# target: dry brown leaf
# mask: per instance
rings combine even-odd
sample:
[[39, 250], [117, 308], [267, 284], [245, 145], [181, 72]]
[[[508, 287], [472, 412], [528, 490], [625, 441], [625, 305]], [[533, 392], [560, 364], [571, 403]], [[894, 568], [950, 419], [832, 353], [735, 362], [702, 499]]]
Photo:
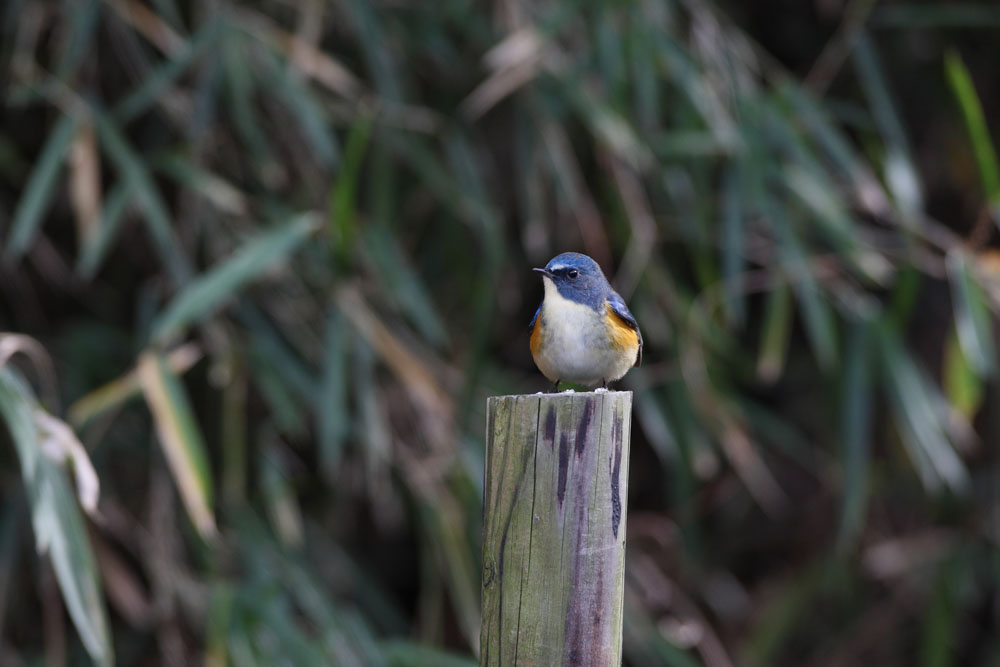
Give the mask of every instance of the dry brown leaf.
[[786, 506], [788, 499], [759, 455], [753, 442], [745, 430], [737, 423], [731, 421], [724, 426], [720, 439], [722, 448], [736, 473], [746, 486], [749, 493], [763, 510], [772, 518], [779, 516]]
[[452, 419], [453, 407], [447, 394], [437, 381], [430, 369], [399, 340], [370, 308], [358, 290], [352, 287], [344, 287], [337, 294], [338, 305], [354, 326], [405, 386], [423, 412], [424, 426], [432, 448], [450, 440], [448, 436]]
[[80, 119], [77, 131], [72, 143], [69, 156], [69, 193], [77, 228], [77, 243], [82, 247], [89, 245], [96, 234], [102, 209], [100, 152], [98, 148], [95, 129], [93, 121], [88, 115]]
[[165, 21], [149, 8], [136, 0], [108, 0], [108, 4], [114, 9], [119, 16], [144, 36], [162, 52], [169, 56], [175, 56], [185, 47], [186, 41]]
[[359, 100], [363, 91], [362, 86], [350, 71], [336, 59], [301, 38], [278, 27], [263, 15], [247, 10], [237, 12], [242, 24], [253, 36], [283, 53], [288, 60], [307, 76], [314, 79], [330, 90], [352, 100]]
[[121, 617], [134, 628], [147, 628], [154, 617], [152, 604], [140, 578], [123, 558], [96, 532], [91, 532], [90, 536], [99, 568], [104, 589], [110, 603]]

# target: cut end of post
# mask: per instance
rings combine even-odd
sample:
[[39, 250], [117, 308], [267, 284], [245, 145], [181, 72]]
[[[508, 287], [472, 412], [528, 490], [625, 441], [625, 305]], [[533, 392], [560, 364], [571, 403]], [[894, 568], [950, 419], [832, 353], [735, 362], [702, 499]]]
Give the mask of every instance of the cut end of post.
[[630, 390], [619, 390], [598, 388], [590, 391], [580, 391], [568, 389], [557, 392], [545, 391], [540, 391], [529, 394], [518, 394], [494, 396], [488, 397], [488, 403], [497, 400], [517, 398], [521, 397], [526, 398], [544, 397], [589, 396], [599, 396], [625, 394], [631, 396], [633, 392]]

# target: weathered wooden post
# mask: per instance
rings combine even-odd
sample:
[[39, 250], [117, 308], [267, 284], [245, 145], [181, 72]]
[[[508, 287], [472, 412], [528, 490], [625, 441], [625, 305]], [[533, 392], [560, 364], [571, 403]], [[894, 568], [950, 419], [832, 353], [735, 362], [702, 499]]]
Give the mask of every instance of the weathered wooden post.
[[619, 666], [621, 659], [626, 509], [632, 392], [542, 394], [494, 397], [488, 399], [484, 507], [481, 667], [584, 665], [590, 667]]

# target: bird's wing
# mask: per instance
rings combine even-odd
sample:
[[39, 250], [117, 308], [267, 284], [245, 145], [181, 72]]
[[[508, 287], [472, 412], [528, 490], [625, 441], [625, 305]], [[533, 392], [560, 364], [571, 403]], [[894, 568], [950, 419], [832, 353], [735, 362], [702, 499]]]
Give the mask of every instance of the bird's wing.
[[641, 365], [643, 343], [642, 336], [635, 318], [629, 310], [622, 297], [616, 292], [612, 292], [607, 298], [607, 302], [613, 312], [617, 316], [628, 326], [636, 332], [638, 339], [639, 347], [635, 366]]
[[537, 319], [540, 313], [541, 309], [541, 305], [540, 304], [531, 320], [529, 327], [528, 326], [529, 331], [533, 330]]

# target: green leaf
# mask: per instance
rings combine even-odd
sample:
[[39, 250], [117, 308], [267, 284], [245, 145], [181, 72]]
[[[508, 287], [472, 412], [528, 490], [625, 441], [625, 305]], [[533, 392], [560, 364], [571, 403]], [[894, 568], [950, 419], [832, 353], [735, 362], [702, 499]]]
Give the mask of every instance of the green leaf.
[[369, 116], [359, 115], [352, 126], [348, 135], [345, 153], [330, 195], [329, 237], [334, 255], [344, 267], [349, 264], [354, 251], [357, 232], [355, 203], [362, 164], [368, 147], [373, 122]]
[[808, 261], [806, 254], [800, 243], [789, 231], [780, 240], [780, 252], [795, 294], [800, 305], [807, 334], [820, 366], [826, 369], [832, 368], [836, 360], [835, 323], [830, 307]]
[[222, 581], [211, 582], [205, 634], [205, 659], [203, 664], [207, 666], [222, 666], [230, 664], [227, 638], [230, 634], [230, 625], [234, 609], [234, 595], [232, 586]]
[[185, 508], [194, 526], [203, 538], [213, 537], [216, 533], [215, 520], [212, 511], [212, 481], [204, 441], [182, 384], [166, 365], [162, 356], [158, 352], [147, 351], [140, 356], [137, 368], [138, 377], [148, 406], [153, 416], [161, 446]]
[[[317, 638], [316, 645], [324, 648], [327, 654], [336, 656], [335, 665], [378, 666], [383, 664], [376, 639], [370, 627], [351, 609], [335, 603], [330, 594], [330, 584], [303, 563], [298, 555], [280, 548], [253, 516], [244, 515], [239, 526], [240, 539], [249, 555], [244, 567], [255, 572], [270, 585], [277, 585], [288, 595], [284, 598], [297, 607]], [[336, 572], [334, 585], [338, 589], [352, 591], [363, 577], [338, 547], [326, 545], [322, 552], [327, 572]], [[359, 590], [350, 594], [371, 604], [373, 596], [367, 595], [368, 591]], [[250, 599], [255, 615], [259, 596]], [[329, 659], [316, 664], [332, 664]]]
[[779, 651], [791, 640], [804, 615], [808, 614], [822, 591], [822, 581], [829, 564], [825, 557], [815, 559], [799, 570], [790, 574], [777, 590], [771, 592], [767, 604], [757, 611], [754, 622], [748, 633], [738, 664], [756, 667], [779, 664]]
[[955, 655], [956, 627], [959, 621], [959, 604], [958, 596], [960, 564], [958, 559], [952, 554], [939, 566], [932, 594], [925, 610], [920, 647], [920, 667], [948, 667], [957, 664]]
[[59, 48], [60, 54], [57, 65], [53, 69], [59, 79], [66, 81], [70, 80], [72, 75], [85, 61], [85, 56], [92, 44], [95, 36], [98, 32], [102, 4], [101, 0], [84, 0], [69, 4], [66, 8], [69, 14], [65, 23], [67, 34], [62, 35], [59, 41]]
[[381, 98], [389, 102], [401, 102], [403, 98], [399, 75], [392, 57], [393, 40], [387, 39], [383, 32], [376, 5], [366, 0], [350, 0], [343, 5], [353, 23], [367, 64], [375, 83], [375, 88]]
[[872, 325], [866, 321], [854, 324], [848, 338], [841, 392], [841, 435], [844, 479], [843, 486], [843, 499], [838, 540], [839, 547], [843, 548], [855, 542], [862, 526], [867, 505], [870, 464], [872, 396], [871, 350], [873, 343]]
[[201, 53], [218, 42], [221, 24], [220, 20], [208, 20], [172, 59], [168, 60], [154, 70], [144, 74], [141, 84], [126, 96], [114, 107], [113, 114], [118, 121], [125, 123], [132, 120], [163, 99], [166, 88], [185, 72]]
[[111, 189], [103, 205], [99, 222], [97, 232], [82, 249], [77, 259], [77, 270], [80, 275], [88, 279], [92, 279], [99, 269], [117, 236], [124, 218], [124, 212], [133, 199], [134, 193], [134, 181], [118, 181]]
[[94, 114], [99, 136], [112, 161], [116, 165], [121, 181], [126, 182], [145, 211], [143, 219], [146, 223], [162, 262], [169, 272], [175, 284], [183, 284], [192, 275], [192, 268], [175, 234], [171, 216], [146, 164], [133, 149], [115, 121], [100, 109], [95, 109]]
[[721, 229], [722, 267], [725, 295], [725, 310], [728, 321], [732, 324], [742, 324], [746, 315], [746, 299], [740, 279], [745, 269], [746, 262], [744, 258], [746, 234], [742, 203], [742, 165], [737, 163], [727, 171], [723, 184], [723, 215]]
[[100, 665], [112, 665], [114, 661], [111, 646], [108, 621], [101, 594], [99, 575], [79, 507], [62, 469], [45, 455], [39, 440], [34, 415], [38, 407], [31, 390], [21, 377], [8, 366], [0, 369], [0, 411], [15, 446], [32, 509], [32, 520], [39, 553], [49, 553], [64, 602], [85, 648], [93, 660]]
[[302, 82], [297, 74], [291, 73], [279, 63], [277, 59], [270, 57], [262, 59], [266, 65], [266, 81], [272, 94], [278, 96], [297, 121], [293, 126], [301, 132], [309, 149], [320, 166], [326, 168], [334, 166], [339, 158], [339, 148], [334, 134], [320, 104], [315, 98], [311, 90]]
[[246, 66], [248, 46], [242, 33], [236, 30], [229, 30], [223, 38], [223, 58], [225, 66], [225, 79], [230, 112], [237, 130], [250, 153], [253, 166], [258, 174], [266, 174], [268, 168], [277, 166], [267, 134], [263, 131], [261, 122], [255, 117], [254, 82], [252, 75], [253, 70]]
[[386, 285], [386, 292], [399, 310], [403, 312], [427, 341], [440, 348], [447, 342], [447, 331], [419, 274], [411, 266], [409, 260], [389, 229], [382, 225], [369, 225], [365, 231], [365, 249], [377, 273]]
[[470, 657], [461, 656], [443, 651], [439, 649], [403, 640], [391, 640], [383, 643], [383, 653], [388, 664], [392, 667], [476, 667], [479, 663]]
[[338, 467], [344, 443], [350, 431], [350, 416], [348, 412], [348, 364], [346, 332], [347, 324], [339, 309], [331, 308], [327, 316], [324, 340], [324, 359], [322, 389], [317, 395], [316, 411], [318, 422], [320, 466], [329, 479], [333, 479], [333, 474]]
[[945, 57], [946, 73], [953, 92], [960, 106], [976, 159], [985, 196], [993, 206], [1000, 205], [1000, 168], [981, 104], [971, 77], [960, 56], [955, 50], [949, 50]]
[[931, 490], [938, 490], [943, 483], [956, 492], [964, 490], [968, 485], [968, 474], [963, 463], [947, 437], [947, 429], [934, 385], [927, 379], [907, 353], [897, 333], [889, 326], [884, 325], [879, 328], [877, 355], [882, 364], [883, 380], [886, 384], [893, 409], [893, 415], [904, 444], [925, 486]]
[[288, 256], [317, 229], [315, 216], [307, 212], [258, 235], [230, 256], [194, 280], [180, 291], [152, 324], [152, 337], [154, 341], [163, 342], [179, 334], [187, 327], [210, 314], [226, 301], [234, 297], [239, 290]]
[[890, 95], [890, 86], [885, 77], [875, 49], [868, 35], [862, 31], [858, 35], [853, 54], [861, 85], [869, 102], [874, 119], [886, 145], [885, 178], [888, 187], [909, 224], [915, 223], [915, 218], [923, 209], [923, 195], [916, 169], [906, 139], [904, 130]]
[[247, 197], [243, 192], [216, 174], [197, 164], [192, 159], [177, 153], [169, 153], [157, 156], [151, 160], [154, 168], [173, 178], [182, 186], [193, 190], [201, 195], [221, 212], [239, 216], [246, 215], [248, 208]]
[[953, 330], [949, 335], [945, 344], [944, 357], [943, 381], [944, 391], [950, 405], [960, 414], [971, 421], [981, 406], [984, 394], [984, 386], [981, 378], [963, 352], [957, 333]]
[[255, 354], [264, 357], [285, 384], [297, 393], [301, 401], [311, 404], [320, 390], [320, 384], [311, 366], [265, 316], [250, 303], [242, 303], [239, 310], [239, 318], [252, 334], [251, 347]]
[[68, 152], [79, 123], [74, 116], [63, 116], [52, 130], [29, 178], [17, 206], [12, 223], [6, 254], [11, 259], [17, 259], [30, 247], [39, 229], [44, 215], [53, 198], [57, 177]]
[[829, 112], [812, 96], [800, 86], [791, 81], [779, 85], [782, 99], [790, 105], [795, 117], [815, 139], [827, 158], [844, 177], [854, 180], [867, 174], [867, 167], [861, 160], [841, 128], [830, 116]]
[[779, 377], [785, 364], [792, 321], [791, 300], [791, 290], [785, 285], [778, 285], [768, 294], [757, 364], [757, 374], [764, 382], [772, 382]]
[[283, 460], [284, 452], [275, 444], [260, 449], [258, 468], [262, 498], [273, 531], [285, 547], [297, 549], [302, 547], [304, 536], [302, 513], [293, 487], [288, 478], [288, 474]]
[[993, 318], [985, 297], [974, 276], [967, 256], [963, 250], [953, 249], [948, 254], [946, 263], [951, 284], [956, 326], [959, 340], [964, 355], [981, 376], [990, 376], [996, 371], [996, 354], [994, 340]]

